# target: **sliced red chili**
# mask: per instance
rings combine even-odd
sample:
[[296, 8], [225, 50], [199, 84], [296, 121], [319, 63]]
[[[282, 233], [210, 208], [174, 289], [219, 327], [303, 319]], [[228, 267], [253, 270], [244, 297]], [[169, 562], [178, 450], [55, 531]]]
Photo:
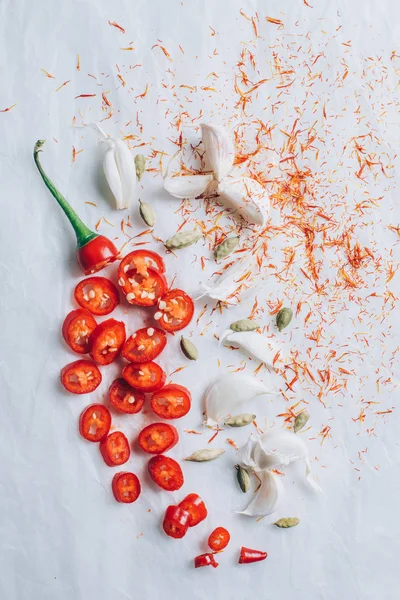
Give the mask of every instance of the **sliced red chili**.
[[123, 368], [122, 377], [134, 388], [146, 392], [154, 392], [160, 389], [165, 385], [166, 375], [162, 368], [157, 363], [151, 362], [146, 363], [132, 363]]
[[216, 527], [210, 535], [208, 539], [208, 544], [211, 549], [215, 551], [224, 550], [222, 549], [226, 548], [230, 540], [230, 534], [225, 528], [221, 527]]
[[198, 568], [206, 566], [211, 566], [215, 568], [219, 566], [212, 553], [206, 553], [195, 557], [194, 562], [195, 569], [196, 568]]
[[182, 538], [186, 533], [188, 529], [189, 525], [190, 514], [185, 510], [178, 506], [169, 505], [166, 510], [163, 522], [163, 527], [164, 531], [167, 535], [176, 539]]
[[135, 269], [127, 271], [124, 276], [120, 276], [118, 282], [126, 297], [127, 301], [131, 304], [143, 306], [155, 306], [160, 297], [166, 293], [167, 289], [167, 283], [164, 275], [156, 269], [148, 268], [145, 275], [141, 274]]
[[100, 441], [100, 450], [105, 462], [108, 466], [118, 466], [127, 462], [130, 456], [130, 446], [127, 437], [120, 431], [115, 431]]
[[88, 277], [77, 284], [74, 291], [74, 295], [77, 302], [81, 307], [86, 309], [95, 315], [106, 315], [112, 312], [119, 303], [119, 294], [115, 285], [109, 280], [103, 277]]
[[79, 430], [81, 435], [87, 440], [93, 442], [100, 442], [108, 433], [111, 426], [111, 415], [108, 409], [104, 405], [98, 404], [92, 404], [85, 409], [81, 414], [79, 424]]
[[182, 470], [179, 464], [172, 458], [162, 455], [156, 455], [149, 460], [148, 467], [149, 473], [152, 479], [158, 486], [167, 491], [175, 491], [181, 488], [184, 482], [184, 478]]
[[98, 364], [107, 365], [115, 361], [121, 351], [126, 339], [125, 326], [123, 322], [111, 318], [99, 324], [92, 333], [89, 339], [89, 353], [92, 359], [96, 361]]
[[161, 298], [158, 303], [158, 310], [155, 315], [156, 319], [165, 330], [172, 333], [186, 327], [190, 322], [194, 313], [194, 304], [191, 298], [183, 291], [179, 289], [170, 290], [170, 291]]
[[148, 453], [155, 454], [161, 454], [169, 450], [176, 445], [179, 438], [176, 428], [171, 425], [164, 423], [153, 423], [144, 428], [140, 433], [138, 438], [138, 442], [141, 449]]
[[166, 345], [167, 341], [166, 334], [162, 329], [150, 327], [140, 329], [131, 335], [127, 340], [122, 351], [122, 356], [132, 363], [142, 363], [152, 361], [160, 354]]
[[242, 547], [241, 550], [239, 559], [238, 563], [243, 564], [252, 563], [264, 560], [267, 558], [267, 552], [255, 550], [244, 547]]
[[92, 361], [80, 359], [67, 365], [61, 370], [61, 375], [60, 377], [62, 385], [70, 392], [76, 394], [86, 394], [94, 391], [98, 387], [102, 380], [102, 376], [97, 366]]
[[111, 404], [114, 408], [122, 413], [133, 414], [139, 413], [143, 407], [145, 399], [144, 395], [131, 387], [124, 379], [120, 378], [114, 380], [109, 389], [109, 399]]
[[73, 351], [80, 354], [86, 354], [88, 351], [88, 340], [91, 334], [97, 325], [96, 321], [90, 312], [81, 308], [69, 312], [65, 319], [62, 328], [62, 334], [66, 342]]
[[[135, 250], [126, 255], [119, 264], [118, 271], [118, 279], [122, 278], [125, 280], [129, 272], [136, 271], [144, 277], [147, 277], [149, 268], [159, 271], [161, 273], [165, 273], [165, 263], [160, 255], [150, 250]], [[120, 284], [122, 288], [126, 284], [122, 282]]]
[[154, 394], [151, 399], [151, 408], [155, 414], [164, 419], [174, 419], [181, 418], [189, 412], [191, 405], [191, 394], [185, 387], [177, 384], [170, 384], [165, 386], [159, 391]]
[[203, 500], [195, 493], [191, 493], [186, 496], [179, 504], [179, 506], [189, 512], [190, 516], [189, 526], [193, 527], [197, 525], [207, 517], [208, 513], [206, 506]]
[[121, 503], [132, 503], [136, 501], [139, 496], [141, 491], [141, 487], [139, 479], [134, 473], [128, 472], [119, 472], [114, 475], [112, 482], [112, 488], [115, 499]]
[[118, 251], [113, 242], [104, 236], [94, 234], [94, 232], [91, 232], [94, 237], [83, 245], [79, 245], [79, 235], [78, 239], [77, 260], [80, 267], [85, 275], [93, 274], [99, 271], [109, 264], [115, 261], [118, 256]]

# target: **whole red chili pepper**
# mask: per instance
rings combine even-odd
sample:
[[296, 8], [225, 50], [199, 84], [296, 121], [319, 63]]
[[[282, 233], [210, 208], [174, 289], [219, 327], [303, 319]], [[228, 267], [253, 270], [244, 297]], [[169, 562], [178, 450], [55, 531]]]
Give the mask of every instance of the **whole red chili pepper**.
[[216, 568], [220, 565], [216, 561], [214, 557], [213, 553], [206, 553], [195, 557], [194, 561], [194, 565], [196, 569], [197, 568], [205, 566], [211, 566], [215, 568]]
[[250, 549], [242, 546], [239, 559], [238, 564], [244, 564], [256, 562], [264, 560], [267, 558], [267, 552]]
[[35, 145], [34, 150], [34, 160], [45, 184], [64, 212], [71, 224], [75, 232], [77, 240], [77, 260], [81, 269], [86, 275], [97, 272], [111, 262], [115, 261], [118, 255], [118, 251], [112, 241], [107, 238], [92, 231], [85, 225], [67, 201], [57, 189], [44, 171], [39, 159], [39, 154], [44, 143], [44, 140], [38, 140]]

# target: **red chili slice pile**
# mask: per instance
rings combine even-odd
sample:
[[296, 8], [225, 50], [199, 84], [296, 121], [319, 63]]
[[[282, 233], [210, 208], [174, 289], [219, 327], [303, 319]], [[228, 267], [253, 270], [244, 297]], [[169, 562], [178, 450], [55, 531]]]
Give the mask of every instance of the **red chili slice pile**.
[[[127, 338], [124, 322], [109, 318], [98, 324], [94, 316], [108, 316], [120, 303], [118, 288], [105, 277], [90, 276], [79, 282], [74, 291], [74, 297], [81, 308], [71, 311], [64, 320], [62, 334], [71, 351], [81, 355], [88, 354], [92, 360], [80, 359], [65, 366], [61, 372], [61, 382], [67, 391], [76, 394], [92, 393], [101, 384], [102, 376], [97, 365], [104, 366], [111, 364], [121, 355], [128, 363], [123, 367], [121, 377], [114, 380], [109, 389], [108, 395], [111, 406], [119, 412], [130, 414], [140, 413], [144, 405], [146, 393], [151, 394], [150, 405], [155, 415], [164, 420], [178, 419], [186, 415], [191, 407], [191, 394], [185, 387], [172, 383], [165, 385], [166, 375], [162, 368], [154, 361], [167, 345], [167, 334], [186, 328], [193, 316], [194, 306], [192, 299], [181, 289], [168, 290], [163, 259], [152, 251], [138, 250], [130, 253], [121, 260], [118, 269], [118, 284], [129, 304], [147, 307], [156, 307], [154, 317], [159, 326], [139, 329]], [[137, 442], [142, 451], [153, 455], [148, 462], [148, 472], [154, 483], [166, 491], [178, 491], [185, 481], [179, 462], [164, 454], [177, 444], [179, 437], [177, 429], [169, 423], [155, 422], [145, 427], [139, 434]], [[129, 441], [122, 431], [110, 432], [112, 421], [110, 411], [102, 404], [94, 403], [86, 407], [80, 416], [79, 429], [81, 436], [88, 441], [98, 443], [105, 464], [111, 467], [123, 465], [128, 461], [131, 453]], [[176, 506], [167, 506], [163, 522], [163, 531], [172, 538], [183, 538], [190, 527], [195, 527], [206, 518], [208, 513], [204, 502], [196, 493], [190, 493]], [[134, 503], [141, 493], [140, 481], [134, 473], [122, 471], [115, 474], [112, 481], [112, 490], [117, 503]], [[230, 540], [230, 532], [219, 526], [209, 535], [208, 544], [211, 551], [196, 557], [194, 561], [196, 568], [204, 566], [219, 566], [213, 555], [225, 549]], [[266, 553], [242, 548], [239, 563], [252, 562], [265, 559]]]

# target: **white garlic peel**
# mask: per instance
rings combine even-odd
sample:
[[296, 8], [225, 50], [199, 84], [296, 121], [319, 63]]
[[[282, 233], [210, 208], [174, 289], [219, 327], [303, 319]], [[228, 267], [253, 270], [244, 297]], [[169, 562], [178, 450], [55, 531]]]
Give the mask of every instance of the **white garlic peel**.
[[232, 137], [224, 127], [205, 124], [201, 124], [202, 139], [205, 150], [206, 157], [217, 181], [220, 181], [231, 172], [235, 154], [235, 149]]
[[249, 376], [239, 373], [228, 373], [219, 377], [209, 388], [206, 393], [205, 399], [206, 417], [206, 424], [209, 426], [215, 425], [225, 420], [229, 416], [235, 413], [236, 408], [252, 400], [257, 396], [274, 393], [271, 385], [267, 385]]
[[220, 339], [220, 343], [225, 342], [239, 346], [243, 350], [265, 363], [268, 367], [282, 366], [286, 363], [282, 349], [279, 353], [278, 358], [276, 358], [279, 349], [271, 339], [256, 331], [248, 332], [234, 332], [230, 330], [226, 330]]
[[268, 208], [267, 201], [268, 197], [263, 187], [256, 181], [251, 178], [247, 177], [230, 178], [226, 176], [219, 184], [217, 188], [217, 192], [225, 204], [234, 209], [247, 221], [261, 226], [265, 225]]
[[[241, 283], [244, 284], [241, 293], [252, 287], [252, 279], [255, 274], [256, 262], [252, 254], [237, 261], [222, 273], [215, 282], [206, 283], [202, 285], [204, 291], [202, 295], [208, 295], [210, 298], [234, 304], [238, 303], [238, 298], [232, 296], [236, 291]], [[250, 277], [244, 281], [240, 281], [249, 271]]]
[[240, 463], [256, 472], [263, 482], [255, 497], [242, 513], [251, 516], [266, 516], [274, 512], [284, 485], [279, 486], [278, 481], [262, 477], [267, 473], [273, 476], [272, 469], [280, 470], [296, 461], [303, 461], [305, 469], [303, 477], [313, 490], [321, 492], [321, 488], [311, 477], [310, 465], [307, 446], [301, 438], [292, 432], [286, 430], [271, 428], [264, 434], [255, 436], [251, 435], [247, 443], [239, 450], [237, 457]]
[[165, 177], [164, 182], [164, 187], [166, 191], [175, 197], [181, 199], [187, 198], [192, 199], [196, 198], [205, 192], [213, 180], [213, 176], [210, 174], [203, 174], [201, 175], [170, 177]]

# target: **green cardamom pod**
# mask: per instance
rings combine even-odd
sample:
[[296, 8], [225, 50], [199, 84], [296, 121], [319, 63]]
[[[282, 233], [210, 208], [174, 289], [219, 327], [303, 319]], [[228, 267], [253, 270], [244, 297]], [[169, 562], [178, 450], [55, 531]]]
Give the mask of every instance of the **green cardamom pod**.
[[155, 221], [155, 216], [154, 211], [151, 205], [145, 202], [140, 201], [139, 199], [140, 206], [139, 210], [140, 214], [141, 217], [146, 224], [150, 227], [154, 227]]
[[136, 171], [136, 175], [139, 182], [140, 181], [143, 175], [146, 170], [146, 158], [141, 154], [137, 154], [134, 159]]
[[289, 325], [291, 321], [293, 316], [293, 312], [290, 308], [284, 307], [278, 313], [276, 317], [276, 324], [279, 331], [281, 331]]
[[224, 453], [224, 449], [208, 448], [206, 449], [198, 450], [188, 457], [183, 460], [189, 461], [198, 462], [205, 462], [209, 461], [214, 460]]
[[231, 427], [242, 427], [250, 424], [256, 419], [256, 415], [248, 413], [243, 413], [232, 417], [226, 421], [225, 422], [224, 424]]
[[242, 492], [246, 493], [250, 488], [251, 483], [250, 476], [247, 470], [239, 465], [234, 465], [237, 470], [237, 479]]
[[181, 349], [183, 353], [188, 359], [193, 360], [197, 360], [198, 356], [198, 351], [195, 345], [188, 339], [183, 336], [182, 335], [180, 342]]
[[230, 329], [236, 332], [247, 332], [256, 330], [260, 326], [256, 322], [250, 319], [242, 319], [232, 323], [230, 326]]
[[288, 528], [296, 526], [300, 523], [298, 518], [293, 518], [287, 517], [289, 518], [282, 518], [275, 522], [274, 525], [280, 528]]
[[309, 413], [305, 410], [304, 410], [296, 416], [293, 427], [294, 433], [296, 433], [302, 429], [304, 428], [310, 417]]
[[216, 247], [214, 251], [214, 256], [215, 260], [220, 260], [226, 257], [236, 248], [239, 243], [240, 238], [238, 235], [233, 237], [228, 237], [218, 245]]
[[203, 235], [201, 231], [195, 230], [189, 231], [184, 231], [176, 233], [175, 235], [168, 239], [165, 243], [166, 248], [170, 250], [175, 250], [184, 248], [189, 246], [197, 242]]

